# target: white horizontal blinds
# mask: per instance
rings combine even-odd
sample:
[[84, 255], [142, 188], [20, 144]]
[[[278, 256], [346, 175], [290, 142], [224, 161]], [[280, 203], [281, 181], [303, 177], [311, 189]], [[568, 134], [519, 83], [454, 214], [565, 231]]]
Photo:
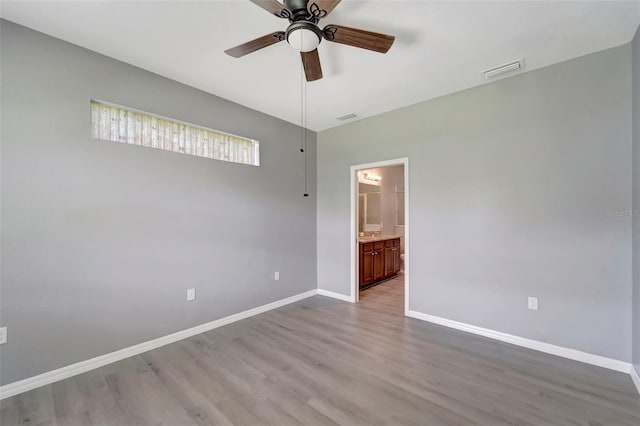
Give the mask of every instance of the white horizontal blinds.
[[155, 116], [110, 105], [91, 101], [91, 121], [92, 137], [106, 140], [159, 149], [225, 161], [258, 166], [259, 162], [259, 142], [254, 140], [239, 137], [203, 128], [165, 119]]

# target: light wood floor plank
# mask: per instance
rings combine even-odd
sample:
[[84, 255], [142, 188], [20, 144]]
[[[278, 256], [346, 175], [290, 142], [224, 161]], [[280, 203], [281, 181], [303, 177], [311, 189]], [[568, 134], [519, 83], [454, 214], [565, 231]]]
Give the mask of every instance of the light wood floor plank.
[[318, 296], [292, 304], [3, 401], [0, 405], [1, 425], [97, 426], [134, 425], [342, 425], [640, 425], [640, 398], [627, 375], [404, 317], [404, 283], [402, 275], [361, 292], [358, 305]]

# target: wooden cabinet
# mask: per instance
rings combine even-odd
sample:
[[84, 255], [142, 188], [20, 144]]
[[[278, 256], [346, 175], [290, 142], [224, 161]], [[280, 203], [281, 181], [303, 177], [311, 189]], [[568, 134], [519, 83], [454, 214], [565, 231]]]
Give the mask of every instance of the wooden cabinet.
[[384, 258], [385, 262], [385, 276], [392, 276], [397, 274], [400, 270], [400, 264], [401, 260], [400, 255], [400, 239], [391, 239], [386, 241], [385, 242], [385, 254]]
[[371, 283], [374, 281], [374, 260], [373, 243], [369, 244], [360, 244], [360, 288]]
[[373, 262], [374, 266], [373, 281], [379, 281], [385, 277], [384, 258], [384, 241], [379, 241], [374, 243], [374, 252], [373, 257], [374, 261]]
[[391, 277], [397, 274], [400, 270], [400, 238], [390, 238], [376, 241], [364, 242], [359, 242], [359, 287], [362, 288]]

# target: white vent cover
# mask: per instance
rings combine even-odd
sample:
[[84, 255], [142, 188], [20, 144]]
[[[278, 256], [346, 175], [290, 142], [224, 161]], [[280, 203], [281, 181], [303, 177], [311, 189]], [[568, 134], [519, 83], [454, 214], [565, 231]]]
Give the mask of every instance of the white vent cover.
[[484, 78], [487, 80], [496, 78], [504, 75], [510, 73], [523, 70], [524, 68], [524, 59], [521, 59], [487, 70], [482, 73]]
[[338, 117], [337, 116], [337, 120], [342, 121], [344, 121], [356, 118], [359, 117], [354, 113], [349, 113], [342, 116]]

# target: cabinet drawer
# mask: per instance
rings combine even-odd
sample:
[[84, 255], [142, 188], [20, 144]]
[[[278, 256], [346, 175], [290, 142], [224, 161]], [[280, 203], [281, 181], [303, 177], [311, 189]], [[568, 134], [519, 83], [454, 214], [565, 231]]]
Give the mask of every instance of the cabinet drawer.
[[374, 243], [363, 243], [365, 244], [361, 244], [361, 249], [363, 252], [372, 251], [374, 247]]
[[394, 245], [394, 240], [386, 240], [385, 243], [385, 247], [393, 247]]
[[378, 242], [374, 242], [374, 248], [376, 249], [380, 249], [384, 248], [384, 245], [385, 241], [376, 241]]
[[398, 239], [394, 239], [393, 242], [394, 247], [399, 247], [400, 245], [400, 238], [396, 238]]

